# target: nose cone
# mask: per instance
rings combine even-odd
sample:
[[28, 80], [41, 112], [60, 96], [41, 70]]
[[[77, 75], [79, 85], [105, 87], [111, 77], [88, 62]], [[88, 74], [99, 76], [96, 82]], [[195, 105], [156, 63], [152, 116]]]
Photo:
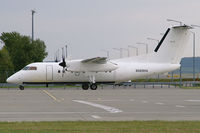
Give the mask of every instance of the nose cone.
[[13, 76], [11, 76], [5, 81], [8, 83], [15, 83], [15, 80]]
[[21, 77], [18, 72], [16, 73], [11, 76], [6, 80], [7, 82], [7, 83], [20, 84], [21, 84]]

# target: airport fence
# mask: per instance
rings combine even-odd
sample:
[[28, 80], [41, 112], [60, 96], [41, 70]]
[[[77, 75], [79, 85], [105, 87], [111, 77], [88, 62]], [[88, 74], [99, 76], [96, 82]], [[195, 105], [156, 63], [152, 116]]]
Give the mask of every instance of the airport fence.
[[[99, 85], [98, 89], [119, 89], [119, 88], [124, 89], [133, 88], [131, 89], [138, 88], [182, 88], [186, 87], [186, 88], [190, 87], [194, 88], [195, 87], [200, 87], [200, 81], [183, 81], [179, 82], [126, 82], [118, 84], [111, 84]], [[68, 89], [80, 89], [82, 88], [80, 84], [73, 85], [61, 84], [52, 84], [47, 87], [46, 86], [45, 84], [26, 84], [24, 85], [26, 89], [61, 89], [67, 90]], [[0, 88], [5, 89], [17, 89], [19, 86], [15, 84], [5, 83], [0, 83]]]

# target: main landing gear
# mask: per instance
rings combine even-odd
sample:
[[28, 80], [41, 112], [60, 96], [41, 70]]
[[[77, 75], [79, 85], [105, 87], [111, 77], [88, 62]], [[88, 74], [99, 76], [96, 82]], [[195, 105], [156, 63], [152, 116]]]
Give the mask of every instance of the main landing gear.
[[97, 84], [96, 83], [88, 84], [90, 83], [86, 83], [82, 84], [82, 89], [84, 90], [88, 90], [90, 86], [91, 91], [92, 90], [96, 90], [97, 88]]

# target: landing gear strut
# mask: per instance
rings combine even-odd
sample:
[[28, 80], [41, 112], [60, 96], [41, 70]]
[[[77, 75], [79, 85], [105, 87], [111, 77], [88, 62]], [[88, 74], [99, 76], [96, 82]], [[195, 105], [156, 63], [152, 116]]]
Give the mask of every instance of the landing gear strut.
[[20, 90], [24, 90], [24, 86], [20, 85], [19, 88]]

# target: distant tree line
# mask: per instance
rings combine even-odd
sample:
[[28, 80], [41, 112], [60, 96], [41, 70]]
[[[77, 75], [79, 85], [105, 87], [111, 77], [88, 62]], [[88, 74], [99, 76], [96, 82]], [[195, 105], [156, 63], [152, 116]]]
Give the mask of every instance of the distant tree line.
[[21, 33], [15, 32], [5, 33], [3, 32], [0, 37], [1, 41], [5, 44], [1, 50], [0, 51], [0, 82], [5, 82], [7, 77], [11, 75], [12, 73], [20, 70], [21, 69], [25, 66], [33, 62], [41, 62], [46, 57], [48, 53], [46, 51], [46, 46], [43, 40], [37, 39], [32, 42], [32, 40], [29, 36], [21, 35], [19, 34]]

